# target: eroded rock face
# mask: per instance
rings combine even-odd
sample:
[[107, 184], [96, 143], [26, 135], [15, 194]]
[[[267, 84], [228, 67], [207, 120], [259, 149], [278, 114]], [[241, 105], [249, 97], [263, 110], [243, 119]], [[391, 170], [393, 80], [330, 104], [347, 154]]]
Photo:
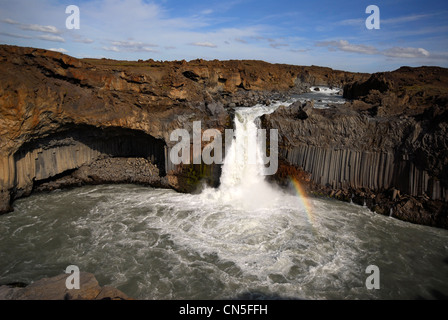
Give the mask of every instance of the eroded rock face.
[[[14, 188], [13, 197], [20, 197], [28, 194], [39, 184], [42, 189], [42, 183], [50, 179], [67, 174], [76, 169], [89, 167], [89, 175], [98, 177], [97, 179], [83, 178], [82, 183], [107, 181], [110, 176], [110, 182], [131, 182], [135, 177], [135, 181], [147, 182], [152, 181], [156, 184], [156, 180], [165, 175], [165, 155], [166, 145], [163, 140], [157, 139], [138, 131], [116, 128], [101, 129], [91, 126], [82, 125], [71, 128], [68, 126], [65, 131], [49, 135], [44, 138], [36, 139], [22, 145], [13, 155], [13, 161], [15, 168], [13, 179]], [[102, 159], [108, 159], [114, 157], [129, 157], [134, 158], [139, 157], [147, 159], [147, 165], [151, 164], [157, 169], [148, 174], [142, 170], [147, 167], [142, 165], [141, 171], [132, 171], [133, 174], [120, 174], [122, 170], [128, 170], [129, 163], [123, 162], [121, 168], [118, 162], [108, 165], [108, 161], [98, 162]], [[107, 171], [112, 171], [108, 176]], [[90, 165], [91, 164], [96, 164], [96, 167]]]
[[348, 99], [356, 99], [367, 103], [371, 109], [372, 116], [385, 116], [398, 115], [415, 116], [422, 115], [426, 110], [431, 109], [440, 113], [446, 112], [446, 107], [448, 104], [448, 94], [446, 87], [448, 80], [447, 69], [439, 67], [422, 67], [416, 68], [402, 67], [392, 72], [384, 72], [372, 74], [367, 80], [363, 79], [354, 82], [348, 83], [344, 86], [344, 97]]

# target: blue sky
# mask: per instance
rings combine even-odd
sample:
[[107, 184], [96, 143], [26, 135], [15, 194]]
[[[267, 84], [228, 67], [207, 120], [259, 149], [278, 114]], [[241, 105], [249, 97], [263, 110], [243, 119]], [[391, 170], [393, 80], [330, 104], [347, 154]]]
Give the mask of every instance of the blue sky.
[[[91, 1], [51, 0], [0, 0], [0, 43], [57, 50], [79, 58], [87, 57], [129, 60], [145, 59], [164, 60], [189, 60], [200, 58], [209, 60], [254, 59], [277, 63], [326, 66], [336, 69], [360, 72], [372, 72], [393, 70], [405, 65], [411, 66], [432, 65], [448, 67], [448, 1], [397, 0], [393, 1], [377, 0], [306, 1], [288, 0], [267, 1], [255, 0], [206, 1], [166, 0], [153, 1], [139, 0], [95, 0]], [[380, 10], [380, 30], [368, 30], [364, 24], [368, 16], [365, 12], [368, 5], [377, 5]], [[80, 29], [67, 29], [65, 8], [69, 5], [77, 5], [80, 10]]]

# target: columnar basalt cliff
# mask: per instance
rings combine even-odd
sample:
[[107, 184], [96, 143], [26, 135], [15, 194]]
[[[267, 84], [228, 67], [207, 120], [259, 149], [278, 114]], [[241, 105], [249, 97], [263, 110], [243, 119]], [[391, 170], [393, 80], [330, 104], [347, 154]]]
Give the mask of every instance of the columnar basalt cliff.
[[298, 103], [288, 108], [280, 108], [274, 113], [263, 118], [266, 128], [278, 128], [281, 136], [280, 157], [287, 163], [306, 173], [308, 190], [313, 193], [330, 195], [340, 199], [366, 205], [374, 211], [412, 222], [447, 228], [448, 224], [448, 98], [447, 90], [448, 76], [446, 68], [402, 68], [394, 72], [372, 75], [368, 80], [347, 84], [344, 90], [344, 96], [355, 100], [345, 105], [322, 110]]
[[173, 165], [169, 160], [169, 152], [176, 142], [170, 141], [170, 133], [175, 129], [184, 128], [192, 132], [193, 121], [201, 121], [202, 129], [215, 128], [221, 131], [232, 126], [232, 108], [281, 100], [306, 91], [314, 84], [344, 88], [344, 96], [352, 101], [338, 107], [322, 110], [296, 104], [290, 108], [281, 108], [263, 119], [264, 127], [279, 129], [281, 167], [274, 179], [285, 184], [285, 172], [294, 172], [306, 184], [310, 193], [328, 195], [368, 205], [380, 213], [389, 214], [391, 208], [394, 216], [408, 221], [446, 227], [448, 194], [447, 175], [447, 70], [440, 68], [402, 68], [392, 73], [366, 74], [351, 73], [324, 68], [270, 64], [260, 61], [205, 61], [201, 60], [164, 62], [149, 60], [137, 62], [87, 59], [79, 60], [54, 51], [0, 45], [0, 212], [10, 212], [13, 200], [35, 191], [93, 183], [140, 183], [160, 187], [168, 187], [185, 192], [193, 192], [204, 180], [213, 186], [219, 183], [220, 165]]

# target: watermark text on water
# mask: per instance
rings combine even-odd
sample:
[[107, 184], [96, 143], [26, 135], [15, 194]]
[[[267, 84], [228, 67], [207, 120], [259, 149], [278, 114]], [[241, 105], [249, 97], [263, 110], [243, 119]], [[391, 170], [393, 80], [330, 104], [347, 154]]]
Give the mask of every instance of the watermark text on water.
[[268, 315], [268, 306], [259, 304], [230, 304], [224, 305], [221, 309], [220, 307], [206, 306], [197, 306], [189, 304], [185, 304], [187, 305], [180, 307], [179, 312], [180, 315], [204, 315], [208, 318], [214, 313], [218, 314], [231, 315]]
[[70, 265], [66, 268], [65, 273], [70, 274], [67, 278], [65, 284], [66, 282], [66, 288], [70, 290], [73, 289], [80, 289], [80, 271], [78, 266], [74, 265]]
[[380, 271], [377, 265], [370, 265], [366, 268], [365, 272], [366, 274], [370, 274], [367, 278], [365, 282], [366, 288], [370, 290], [375, 289], [377, 290], [380, 289]]
[[[221, 132], [216, 129], [207, 129], [202, 134], [201, 121], [193, 121], [193, 138], [187, 129], [176, 129], [170, 133], [170, 142], [177, 142], [171, 149], [169, 154], [171, 163], [175, 165], [184, 164], [191, 164], [191, 158], [193, 158], [193, 164], [223, 164], [223, 140]], [[262, 161], [264, 165], [270, 164], [266, 167], [262, 175], [272, 175], [276, 173], [278, 168], [278, 129], [270, 129], [269, 157], [265, 153], [267, 142], [266, 129], [257, 129], [257, 139], [256, 143], [248, 143], [247, 147], [247, 158], [236, 157], [236, 161], [245, 162], [250, 165], [256, 165], [258, 160], [257, 154], [256, 145], [260, 146]], [[233, 129], [225, 129], [225, 152], [228, 156], [230, 147], [234, 142], [234, 133]], [[203, 149], [202, 142], [210, 142]], [[237, 153], [242, 153], [246, 150], [236, 150]], [[191, 157], [191, 148], [193, 153], [193, 157]]]

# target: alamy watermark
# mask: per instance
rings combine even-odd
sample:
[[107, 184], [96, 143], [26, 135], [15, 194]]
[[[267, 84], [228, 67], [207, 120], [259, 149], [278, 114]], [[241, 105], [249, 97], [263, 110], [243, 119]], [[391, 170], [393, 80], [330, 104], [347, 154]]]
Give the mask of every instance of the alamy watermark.
[[375, 29], [380, 29], [380, 10], [378, 6], [374, 5], [370, 5], [366, 8], [365, 13], [371, 15], [366, 18], [365, 24], [366, 28], [370, 30]]
[[[221, 132], [216, 129], [207, 129], [202, 134], [201, 121], [193, 121], [193, 138], [191, 139], [190, 133], [185, 129], [177, 129], [171, 132], [170, 137], [170, 141], [178, 143], [172, 147], [169, 155], [171, 163], [175, 165], [184, 164], [191, 164], [191, 158], [194, 164], [223, 164], [223, 140]], [[260, 156], [264, 165], [270, 164], [264, 170], [263, 175], [272, 175], [276, 173], [278, 168], [278, 129], [270, 129], [269, 157], [266, 154], [266, 129], [257, 129], [257, 144], [260, 148], [261, 152]], [[240, 159], [236, 157], [237, 160], [245, 160], [246, 164], [253, 165], [259, 164], [255, 145], [249, 143], [247, 147], [248, 151], [246, 159]], [[227, 156], [234, 137], [234, 129], [225, 129], [225, 153]], [[211, 142], [205, 146], [202, 150], [202, 142]], [[191, 149], [193, 153], [191, 157]], [[193, 146], [191, 148], [191, 141]]]
[[69, 29], [80, 29], [80, 10], [78, 6], [74, 5], [70, 5], [66, 7], [66, 14], [70, 14], [66, 19], [66, 28]]
[[70, 265], [66, 268], [65, 273], [70, 274], [67, 278], [65, 284], [66, 284], [66, 288], [70, 290], [73, 289], [80, 289], [80, 271], [78, 266], [74, 265]]
[[375, 289], [380, 289], [380, 274], [379, 267], [375, 265], [369, 265], [366, 269], [366, 274], [370, 274], [367, 278], [365, 282], [366, 288], [370, 290]]

